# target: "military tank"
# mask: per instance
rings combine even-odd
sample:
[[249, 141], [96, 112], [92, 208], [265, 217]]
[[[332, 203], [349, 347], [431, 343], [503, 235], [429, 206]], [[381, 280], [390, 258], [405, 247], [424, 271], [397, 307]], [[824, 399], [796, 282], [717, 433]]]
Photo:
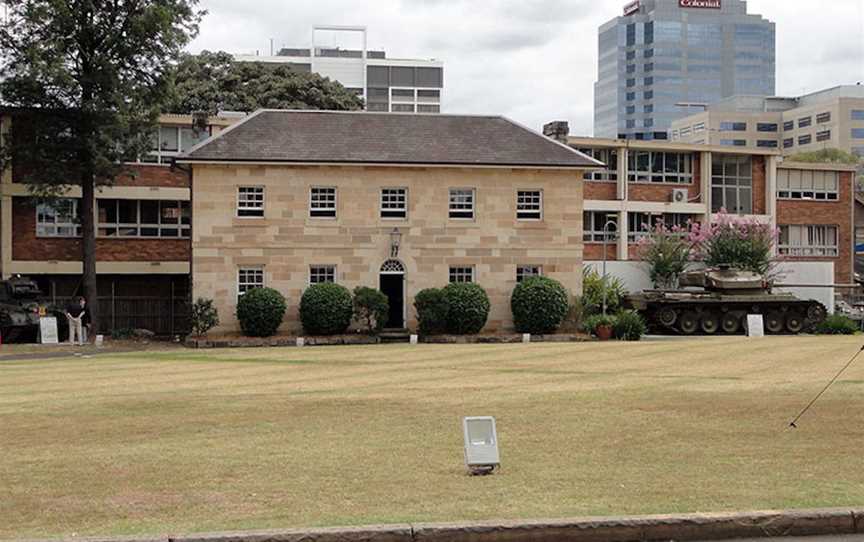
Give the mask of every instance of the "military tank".
[[825, 320], [828, 311], [818, 301], [802, 300], [789, 293], [772, 293], [770, 285], [758, 274], [725, 266], [683, 273], [679, 278], [679, 290], [647, 290], [640, 294], [628, 296], [625, 301], [632, 308], [640, 312], [654, 330], [690, 335], [700, 333], [708, 335], [741, 333], [745, 328], [747, 314], [759, 314], [763, 316], [765, 332], [772, 334], [797, 334], [808, 330]]
[[0, 336], [4, 343], [14, 342], [24, 340], [35, 341], [38, 335], [40, 318], [45, 315], [58, 316], [58, 327], [62, 327], [65, 323], [65, 319], [61, 318], [64, 312], [41, 301], [42, 293], [35, 282], [27, 278], [21, 277], [16, 277], [0, 282]]

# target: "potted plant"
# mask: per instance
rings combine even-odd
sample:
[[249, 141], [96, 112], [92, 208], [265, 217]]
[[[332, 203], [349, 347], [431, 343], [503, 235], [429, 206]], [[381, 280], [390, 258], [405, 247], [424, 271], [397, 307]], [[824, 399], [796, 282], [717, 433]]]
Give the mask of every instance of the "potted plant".
[[587, 318], [585, 322], [585, 329], [595, 335], [600, 341], [607, 341], [611, 339], [613, 334], [615, 322], [615, 318], [610, 315], [597, 314]]

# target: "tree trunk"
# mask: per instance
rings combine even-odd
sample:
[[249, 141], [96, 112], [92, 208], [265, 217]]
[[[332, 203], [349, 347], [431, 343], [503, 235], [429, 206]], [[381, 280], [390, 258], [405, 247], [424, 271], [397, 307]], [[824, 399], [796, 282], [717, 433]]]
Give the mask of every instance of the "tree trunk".
[[96, 250], [94, 217], [95, 191], [95, 182], [91, 160], [85, 158], [83, 166], [81, 178], [82, 197], [81, 201], [80, 216], [82, 228], [82, 252], [84, 296], [86, 300], [92, 325], [91, 330], [94, 334], [100, 330], [98, 311], [98, 299], [96, 265]]

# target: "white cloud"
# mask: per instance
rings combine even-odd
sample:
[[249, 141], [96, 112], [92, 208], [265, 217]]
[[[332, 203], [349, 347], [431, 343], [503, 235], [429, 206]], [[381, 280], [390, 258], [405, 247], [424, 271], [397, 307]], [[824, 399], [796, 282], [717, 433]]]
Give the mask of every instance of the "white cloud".
[[[620, 13], [626, 1], [568, 0], [326, 0], [305, 1], [291, 0], [202, 0], [202, 6], [210, 12], [190, 50], [223, 50], [240, 53], [269, 52], [269, 38], [275, 38], [275, 47], [308, 45], [313, 24], [367, 25], [370, 48], [385, 48], [391, 57], [437, 58], [445, 62], [445, 112], [502, 114], [536, 129], [549, 120], [569, 119], [573, 133], [591, 134], [593, 119], [593, 86], [597, 69], [597, 26]], [[781, 94], [797, 94], [839, 84], [864, 82], [864, 0], [833, 0], [829, 3], [809, 0], [749, 0], [749, 12], [761, 14], [777, 23], [777, 91]]]

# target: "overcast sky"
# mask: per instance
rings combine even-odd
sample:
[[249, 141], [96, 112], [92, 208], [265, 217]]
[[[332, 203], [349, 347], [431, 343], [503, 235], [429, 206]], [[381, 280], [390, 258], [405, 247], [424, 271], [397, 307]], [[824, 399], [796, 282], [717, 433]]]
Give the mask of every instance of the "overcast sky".
[[[269, 38], [274, 38], [277, 46], [308, 46], [313, 24], [368, 26], [369, 49], [384, 48], [389, 57], [433, 58], [445, 61], [444, 113], [502, 114], [536, 129], [549, 120], [570, 120], [572, 134], [592, 134], [593, 85], [597, 71], [596, 27], [621, 13], [625, 0], [247, 0], [202, 0], [201, 5], [209, 11], [190, 50], [223, 50], [234, 53], [269, 52]], [[749, 12], [762, 15], [777, 23], [777, 94], [795, 95], [834, 85], [864, 82], [864, 0], [749, 0]]]

